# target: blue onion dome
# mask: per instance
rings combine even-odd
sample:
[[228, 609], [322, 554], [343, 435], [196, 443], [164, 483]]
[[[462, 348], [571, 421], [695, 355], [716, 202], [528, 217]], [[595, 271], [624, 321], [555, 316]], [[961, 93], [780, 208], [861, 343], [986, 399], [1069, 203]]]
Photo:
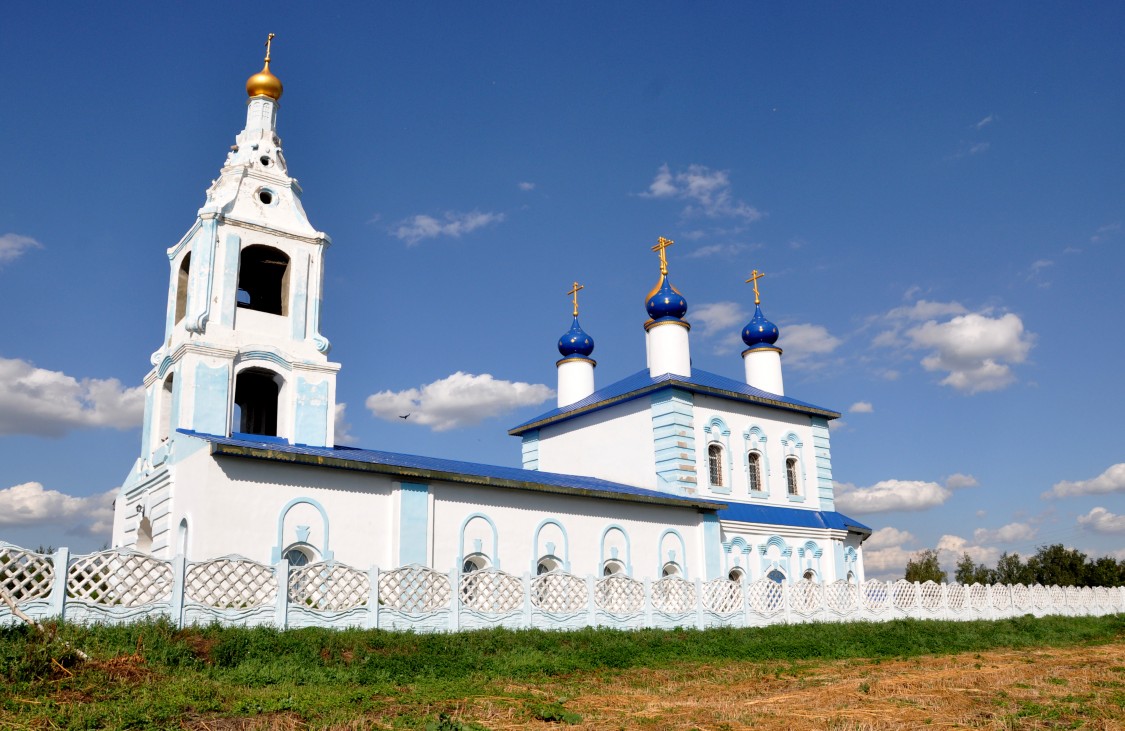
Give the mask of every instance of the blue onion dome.
[[594, 349], [594, 340], [581, 328], [577, 316], [575, 316], [571, 327], [559, 340], [558, 349], [563, 358], [576, 357], [588, 358]]
[[646, 303], [646, 308], [649, 315], [653, 320], [658, 320], [670, 318], [681, 319], [686, 314], [688, 307], [686, 300], [670, 283], [666, 275], [662, 275], [660, 283], [654, 291], [649, 294]]
[[742, 331], [742, 339], [749, 348], [761, 345], [773, 345], [779, 337], [779, 331], [776, 325], [766, 319], [762, 313], [760, 305], [756, 305], [754, 316]]

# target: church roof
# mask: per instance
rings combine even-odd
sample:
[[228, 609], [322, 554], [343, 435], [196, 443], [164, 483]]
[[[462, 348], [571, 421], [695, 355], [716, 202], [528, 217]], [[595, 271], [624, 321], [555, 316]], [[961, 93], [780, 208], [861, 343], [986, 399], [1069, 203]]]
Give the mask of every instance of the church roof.
[[736, 522], [811, 528], [831, 529], [870, 534], [871, 528], [841, 513], [832, 511], [821, 511], [761, 504], [729, 503], [726, 508], [718, 512], [719, 519]]
[[682, 497], [596, 478], [380, 451], [341, 446], [331, 447], [315, 447], [291, 444], [276, 438], [245, 435], [230, 437], [211, 435], [180, 429], [181, 433], [210, 442], [212, 456], [225, 455], [261, 459], [277, 462], [386, 474], [423, 480], [436, 480], [506, 489], [515, 489], [583, 496], [715, 511], [726, 507], [726, 503], [691, 497]]
[[698, 369], [692, 368], [690, 377], [668, 373], [652, 378], [647, 368], [596, 391], [586, 398], [563, 407], [554, 409], [531, 419], [509, 430], [510, 435], [518, 436], [528, 431], [559, 422], [650, 394], [666, 388], [679, 388], [686, 391], [781, 409], [831, 419], [838, 418], [840, 413], [808, 403], [787, 397], [769, 393], [733, 379]]

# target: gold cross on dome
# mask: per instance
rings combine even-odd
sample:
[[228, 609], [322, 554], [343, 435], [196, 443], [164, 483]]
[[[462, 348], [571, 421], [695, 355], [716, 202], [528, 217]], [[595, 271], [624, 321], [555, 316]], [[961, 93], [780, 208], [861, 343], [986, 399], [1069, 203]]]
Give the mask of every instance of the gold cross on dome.
[[584, 286], [575, 281], [571, 289], [565, 294], [573, 296], [573, 316], [578, 317], [578, 302], [577, 295], [578, 291], [584, 289]]
[[268, 63], [271, 59], [270, 60], [271, 46], [272, 40], [276, 37], [274, 33], [269, 33], [265, 44], [266, 50], [266, 55], [264, 60]]
[[651, 250], [659, 253], [661, 264], [661, 275], [667, 275], [667, 265], [666, 248], [674, 244], [674, 241], [663, 237], [659, 237], [657, 245], [653, 246]]
[[755, 299], [755, 305], [760, 305], [760, 300], [757, 280], [765, 276], [764, 272], [759, 272], [755, 268], [752, 272], [751, 278], [747, 279], [745, 283], [753, 283]]

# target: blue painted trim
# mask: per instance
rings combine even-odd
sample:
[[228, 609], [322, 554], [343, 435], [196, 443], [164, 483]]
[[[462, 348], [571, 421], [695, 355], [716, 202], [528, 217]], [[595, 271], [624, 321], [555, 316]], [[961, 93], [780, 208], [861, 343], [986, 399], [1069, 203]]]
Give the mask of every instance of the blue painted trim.
[[[552, 524], [556, 525], [562, 533], [564, 542], [562, 561], [564, 570], [570, 572], [569, 547], [569, 538], [566, 529], [559, 520], [552, 518], [547, 518], [542, 520], [534, 530], [533, 539], [534, 552], [538, 554], [539, 550], [539, 538], [541, 530], [545, 525]], [[532, 559], [531, 572], [534, 575], [537, 571], [539, 558], [542, 556], [535, 555]]]
[[533, 470], [537, 470], [539, 466], [539, 430], [533, 430], [522, 437], [521, 447], [522, 459], [522, 465], [524, 469]]
[[625, 566], [627, 576], [632, 576], [633, 571], [631, 561], [631, 541], [628, 533], [621, 525], [614, 523], [610, 523], [603, 529], [600, 540], [600, 560], [598, 570], [600, 572], [604, 570], [605, 563], [608, 559], [605, 554], [605, 544], [606, 538], [611, 530], [615, 530], [621, 533], [625, 541], [626, 553], [624, 560], [622, 562]]
[[192, 429], [208, 433], [225, 433], [227, 429], [230, 400], [229, 388], [230, 384], [230, 373], [227, 363], [212, 368], [201, 361], [196, 364], [194, 395], [194, 411], [192, 419]]
[[305, 251], [297, 256], [291, 257], [290, 262], [291, 267], [288, 310], [290, 322], [291, 337], [297, 341], [305, 341], [307, 314], [309, 270], [311, 266], [311, 256]]
[[284, 540], [284, 525], [286, 516], [290, 509], [299, 504], [307, 504], [315, 508], [319, 513], [322, 519], [323, 531], [324, 538], [322, 547], [319, 551], [323, 560], [330, 561], [334, 558], [333, 552], [329, 550], [329, 521], [327, 513], [323, 506], [316, 499], [305, 497], [300, 497], [290, 500], [281, 510], [278, 518], [277, 539], [276, 544], [271, 553], [271, 563], [275, 564], [282, 560], [283, 552], [285, 547]]
[[[662, 572], [663, 567], [666, 563], [673, 562], [680, 566], [683, 573], [683, 578], [688, 580], [688, 563], [686, 555], [686, 543], [677, 529], [671, 528], [667, 528], [662, 532], [658, 542], [658, 561], [655, 576], [660, 577]], [[673, 557], [665, 558], [661, 553], [664, 543], [664, 538], [670, 534], [676, 536], [680, 543], [680, 552], [678, 560]]]
[[707, 580], [718, 578], [722, 577], [722, 549], [721, 534], [718, 516], [714, 514], [703, 514], [703, 523], [704, 546]]
[[464, 518], [461, 524], [459, 532], [459, 553], [456, 570], [459, 572], [463, 566], [466, 557], [477, 552], [465, 553], [465, 530], [470, 521], [480, 518], [487, 522], [492, 531], [492, 548], [491, 555], [486, 555], [492, 567], [500, 569], [500, 561], [498, 553], [498, 531], [494, 522], [490, 517], [483, 513], [479, 512], [474, 512]]
[[290, 372], [293, 367], [291, 362], [276, 350], [272, 348], [262, 348], [257, 350], [245, 350], [240, 353], [237, 361], [240, 366], [248, 361], [254, 360], [266, 361], [274, 364]]
[[819, 417], [811, 418], [814, 454], [817, 478], [817, 489], [821, 507], [830, 510], [834, 510], [834, 487], [831, 462], [830, 435], [827, 420]]
[[316, 383], [311, 383], [302, 377], [297, 376], [293, 443], [319, 447], [326, 446], [330, 405], [330, 383], [326, 380]]
[[[712, 416], [703, 430], [705, 435], [710, 438], [707, 444], [707, 483], [711, 491], [720, 494], [728, 495], [732, 493], [734, 476], [733, 463], [733, 451], [730, 447], [730, 435], [731, 431], [724, 421], [718, 416]], [[716, 485], [711, 482], [709, 446], [716, 443], [722, 449], [721, 460], [721, 476], [726, 478], [726, 484]]]
[[399, 566], [416, 564], [428, 566], [429, 506], [429, 485], [419, 483], [400, 482], [400, 513], [398, 542], [399, 548]]
[[697, 485], [694, 419], [694, 396], [689, 392], [673, 388], [652, 395], [650, 408], [652, 416], [655, 465], [657, 476], [657, 490], [682, 495], [696, 490]]
[[204, 333], [210, 314], [213, 284], [215, 251], [218, 237], [218, 218], [214, 214], [202, 221], [200, 231], [192, 246], [193, 258], [190, 268], [188, 282], [188, 294], [185, 311], [185, 326], [188, 331], [200, 334]]

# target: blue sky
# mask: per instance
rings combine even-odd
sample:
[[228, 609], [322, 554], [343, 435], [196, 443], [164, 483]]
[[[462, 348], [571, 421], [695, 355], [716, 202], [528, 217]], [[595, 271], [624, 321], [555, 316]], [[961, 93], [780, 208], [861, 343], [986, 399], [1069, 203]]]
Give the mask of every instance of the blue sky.
[[[552, 406], [557, 337], [569, 327], [568, 285], [581, 281], [582, 326], [596, 339], [597, 383], [603, 386], [644, 367], [643, 296], [657, 279], [656, 236], [672, 237], [671, 279], [689, 300], [694, 365], [734, 378], [743, 374], [736, 337], [753, 307], [749, 270], [763, 270], [763, 310], [780, 326], [787, 395], [843, 411], [831, 438], [840, 506], [879, 530], [866, 548], [869, 575], [894, 575], [910, 552], [939, 545], [949, 558], [967, 549], [982, 560], [1055, 542], [1125, 558], [1125, 453], [1121, 269], [1125, 261], [1125, 42], [1125, 7], [1118, 3], [768, 4], [502, 2], [263, 6], [23, 5], [9, 9], [0, 37], [0, 308], [0, 539], [94, 549], [108, 540], [106, 492], [122, 481], [139, 450], [138, 387], [162, 335], [168, 248], [187, 230], [244, 119], [244, 79], [259, 69], [264, 35], [276, 32], [273, 69], [286, 85], [277, 126], [312, 223], [329, 234], [323, 330], [333, 343], [347, 436], [361, 446], [516, 465], [520, 444], [505, 429]], [[406, 402], [419, 416], [404, 422], [392, 414]]]

